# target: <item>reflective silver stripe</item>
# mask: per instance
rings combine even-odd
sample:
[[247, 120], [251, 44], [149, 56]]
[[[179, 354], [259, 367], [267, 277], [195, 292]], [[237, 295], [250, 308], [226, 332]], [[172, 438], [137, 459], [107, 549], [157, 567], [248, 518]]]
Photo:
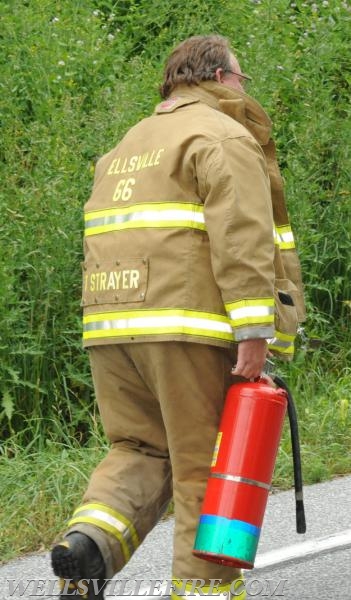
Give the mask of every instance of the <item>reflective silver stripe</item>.
[[135, 529], [131, 523], [122, 515], [118, 518], [119, 513], [109, 507], [95, 503], [91, 503], [78, 508], [74, 513], [68, 524], [69, 527], [74, 527], [75, 524], [89, 524], [94, 525], [114, 536], [120, 543], [125, 560], [128, 561], [139, 545], [139, 540]]
[[74, 515], [79, 517], [90, 516], [96, 519], [103, 521], [112, 526], [122, 533], [124, 537], [128, 537], [128, 527], [123, 522], [109, 514], [101, 510], [91, 510], [85, 509], [87, 510], [80, 510]]
[[229, 303], [225, 303], [225, 307], [233, 328], [252, 325], [257, 325], [261, 324], [265, 326], [274, 323], [274, 314], [275, 310], [274, 305], [274, 300], [273, 296], [268, 298], [250, 299], [241, 300]]
[[154, 329], [168, 327], [177, 329], [184, 327], [195, 329], [205, 329], [211, 331], [218, 331], [228, 333], [233, 333], [229, 323], [209, 320], [201, 318], [193, 318], [177, 316], [171, 317], [142, 317], [126, 318], [98, 321], [87, 323], [83, 326], [85, 331], [117, 329], [127, 330], [133, 328], [141, 330], [148, 329]]
[[170, 224], [174, 221], [188, 221], [190, 219], [196, 223], [205, 223], [204, 216], [202, 213], [196, 212], [189, 210], [164, 210], [160, 211], [138, 211], [128, 214], [119, 214], [97, 218], [89, 219], [86, 223], [86, 227], [93, 227], [103, 225], [108, 225], [114, 223], [124, 223], [136, 221], [143, 221], [147, 222], [154, 221], [168, 221]]
[[275, 337], [271, 338], [272, 339], [267, 339], [268, 347], [279, 352], [286, 354], [294, 354], [294, 343], [295, 337], [294, 335], [284, 334], [277, 331], [275, 333]]
[[112, 208], [85, 213], [85, 234], [86, 236], [128, 229], [147, 228], [151, 228], [180, 227], [206, 230], [203, 208], [201, 204], [175, 202], [161, 203], [150, 203], [138, 204], [125, 208]]
[[249, 325], [245, 327], [237, 327], [234, 331], [235, 341], [239, 341], [256, 338], [270, 338], [274, 333], [274, 322], [270, 325], [265, 326], [253, 325]]
[[257, 480], [252, 479], [239, 476], [229, 475], [231, 474], [213, 473], [214, 472], [210, 473], [210, 477], [232, 481], [238, 483], [244, 483], [258, 487], [262, 488], [269, 491], [271, 489], [271, 485]]
[[156, 310], [125, 311], [84, 315], [83, 320], [83, 336], [85, 340], [107, 337], [120, 337], [128, 335], [175, 335], [180, 334], [209, 337], [232, 342], [234, 341], [232, 328], [228, 318], [223, 315], [183, 309], [160, 309]]
[[244, 307], [240, 307], [235, 309], [230, 310], [230, 316], [232, 320], [251, 319], [249, 318], [262, 317], [268, 316], [274, 314], [274, 306], [248, 306]]
[[275, 243], [279, 245], [280, 249], [285, 250], [283, 249], [288, 249], [295, 248], [294, 236], [292, 231], [290, 225], [286, 225], [282, 226], [276, 226], [274, 230], [274, 237]]
[[267, 340], [269, 345], [274, 346], [285, 348], [289, 348], [289, 347], [293, 346], [293, 342], [289, 341], [285, 341], [281, 340], [276, 337]]
[[278, 229], [278, 237], [282, 242], [286, 243], [290, 242], [294, 242], [294, 237], [292, 231], [281, 232], [280, 233]]

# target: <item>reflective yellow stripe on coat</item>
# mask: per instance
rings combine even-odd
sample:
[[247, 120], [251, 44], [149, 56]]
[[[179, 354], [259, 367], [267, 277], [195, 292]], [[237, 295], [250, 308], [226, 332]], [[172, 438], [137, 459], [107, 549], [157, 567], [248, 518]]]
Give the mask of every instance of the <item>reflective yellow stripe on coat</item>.
[[295, 245], [293, 233], [290, 225], [286, 225], [282, 226], [275, 226], [274, 233], [274, 237], [275, 243], [279, 246], [280, 250], [285, 250], [294, 249]]
[[276, 330], [274, 338], [268, 339], [268, 349], [273, 350], [285, 355], [294, 355], [294, 341], [296, 336], [288, 334], [282, 333]]
[[231, 324], [233, 328], [245, 326], [257, 325], [261, 324], [268, 325], [274, 323], [274, 298], [261, 298], [259, 299], [252, 299], [242, 300], [231, 303], [226, 303], [225, 307], [230, 319]]
[[89, 503], [81, 506], [73, 513], [73, 516], [67, 525], [70, 527], [76, 524], [87, 523], [96, 526], [115, 537], [121, 545], [122, 550], [126, 563], [130, 558], [139, 545], [139, 539], [136, 531], [132, 523], [124, 516], [110, 507], [101, 503]]
[[203, 208], [202, 204], [172, 202], [158, 203], [148, 203], [134, 204], [133, 206], [120, 208], [111, 208], [103, 210], [92, 211], [85, 214], [85, 235], [88, 236], [122, 230], [142, 228], [170, 228], [175, 227], [189, 228], [201, 230], [206, 230]]
[[83, 339], [88, 340], [100, 338], [146, 335], [179, 334], [202, 336], [229, 341], [234, 341], [232, 328], [227, 317], [223, 315], [183, 309], [156, 309], [144, 310], [135, 310], [90, 314], [83, 316]]

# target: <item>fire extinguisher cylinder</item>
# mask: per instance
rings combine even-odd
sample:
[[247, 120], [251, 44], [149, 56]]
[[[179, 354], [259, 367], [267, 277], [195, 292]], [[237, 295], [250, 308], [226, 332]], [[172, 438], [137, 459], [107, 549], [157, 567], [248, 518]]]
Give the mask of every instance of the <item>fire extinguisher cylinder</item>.
[[280, 388], [274, 389], [263, 380], [251, 383], [238, 383], [231, 386], [227, 394], [213, 456], [210, 473], [194, 545], [193, 554], [200, 558], [227, 566], [249, 569], [253, 568], [271, 482], [288, 402], [287, 392]]

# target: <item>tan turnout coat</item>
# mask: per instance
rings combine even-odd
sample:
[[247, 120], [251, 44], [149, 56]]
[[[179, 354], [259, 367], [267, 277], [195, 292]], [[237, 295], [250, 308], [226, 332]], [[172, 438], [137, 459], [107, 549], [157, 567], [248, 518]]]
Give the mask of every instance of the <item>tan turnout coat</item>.
[[281, 179], [275, 156], [274, 144], [270, 137], [271, 123], [260, 105], [247, 95], [210, 81], [196, 86], [178, 86], [171, 97], [157, 106], [154, 114], [134, 126], [116, 147], [98, 161], [92, 194], [85, 207], [85, 257], [83, 268], [84, 346], [154, 340], [183, 340], [225, 346], [250, 338], [268, 338], [271, 349], [287, 359], [291, 358], [298, 319], [304, 318], [300, 268], [285, 206]]

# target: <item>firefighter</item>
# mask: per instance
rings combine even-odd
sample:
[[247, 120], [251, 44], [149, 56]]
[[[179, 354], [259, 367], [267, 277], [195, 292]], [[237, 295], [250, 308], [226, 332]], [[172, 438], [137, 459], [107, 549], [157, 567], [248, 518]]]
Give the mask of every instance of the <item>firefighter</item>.
[[[111, 449], [93, 473], [80, 506], [74, 512], [62, 542], [55, 545], [52, 552], [53, 571], [63, 580], [61, 598], [68, 598], [81, 579], [104, 581], [122, 569], [149, 531], [156, 525], [173, 496], [175, 513], [172, 599], [186, 596], [194, 579], [204, 580], [204, 586], [194, 594], [210, 593], [211, 579], [221, 580], [215, 590], [242, 599], [246, 597], [240, 570], [209, 563], [191, 555], [225, 394], [234, 377], [253, 379], [261, 374], [268, 350], [290, 360], [297, 323], [303, 312], [299, 265], [285, 207], [281, 181], [270, 134], [272, 124], [261, 106], [243, 90], [248, 79], [225, 38], [217, 35], [191, 37], [176, 47], [167, 61], [160, 91], [162, 100], [153, 114], [132, 127], [119, 144], [98, 161], [92, 193], [85, 207], [85, 230], [83, 274], [83, 339], [88, 350], [98, 406]], [[103, 598], [89, 583], [84, 598]]]

